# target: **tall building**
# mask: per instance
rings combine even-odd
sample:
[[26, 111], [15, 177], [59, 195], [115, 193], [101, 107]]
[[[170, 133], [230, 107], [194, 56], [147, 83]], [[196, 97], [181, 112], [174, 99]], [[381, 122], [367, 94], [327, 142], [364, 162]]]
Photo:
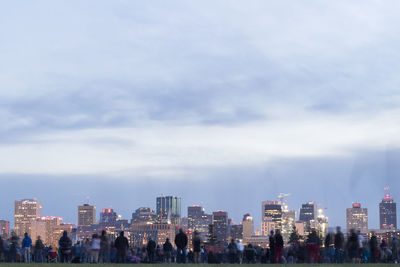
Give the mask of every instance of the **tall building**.
[[85, 205], [78, 206], [78, 226], [90, 226], [94, 224], [96, 224], [96, 207], [89, 204], [83, 204]]
[[62, 224], [62, 218], [60, 217], [47, 216], [45, 217], [36, 218], [31, 224], [31, 236], [32, 240], [36, 240], [37, 237], [40, 236], [44, 244], [49, 246], [58, 247], [58, 242], [64, 231], [65, 230], [70, 234], [72, 230], [73, 226], [72, 224]]
[[379, 205], [380, 223], [380, 229], [397, 229], [397, 215], [396, 204], [391, 196], [387, 192]]
[[9, 221], [4, 220], [0, 220], [0, 236], [3, 237], [7, 237], [9, 234]]
[[157, 216], [155, 212], [150, 208], [146, 207], [142, 207], [137, 209], [136, 210], [132, 215], [131, 223], [133, 224], [144, 223], [155, 223], [157, 220]]
[[218, 212], [213, 212], [213, 217], [214, 235], [215, 237], [217, 242], [223, 243], [227, 243], [229, 234], [228, 227], [228, 213], [223, 211], [216, 211]]
[[303, 204], [301, 210], [300, 208], [299, 221], [302, 221], [306, 223], [306, 230], [305, 228], [306, 233], [310, 231], [311, 227], [311, 220], [316, 221], [317, 217], [317, 204], [313, 201], [310, 202]]
[[[281, 229], [282, 215], [282, 207], [280, 202], [278, 201], [263, 201], [262, 204], [262, 231], [263, 235], [268, 235], [269, 233], [270, 232], [265, 233], [264, 231], [272, 230]], [[271, 229], [272, 226], [275, 229]]]
[[348, 232], [350, 229], [359, 230], [363, 233], [367, 233], [368, 231], [368, 213], [367, 208], [361, 208], [361, 204], [359, 203], [353, 203], [352, 208], [347, 208], [346, 211], [346, 228]]
[[249, 239], [250, 237], [254, 235], [254, 224], [253, 217], [251, 217], [249, 213], [248, 213], [243, 216], [242, 224], [243, 232], [243, 239]]
[[115, 226], [118, 217], [116, 213], [113, 209], [103, 209], [101, 213], [100, 214], [100, 220], [99, 224], [102, 226]]
[[42, 217], [42, 203], [34, 199], [24, 199], [19, 201], [15, 201], [14, 225], [14, 232], [20, 237], [22, 237], [26, 231], [26, 233], [31, 234], [31, 223], [38, 217]]
[[196, 231], [200, 233], [201, 237], [205, 238], [208, 233], [209, 229], [209, 225], [212, 224], [212, 216], [211, 214], [207, 214], [205, 213], [205, 209], [200, 206], [195, 205], [193, 206], [189, 206], [188, 209], [188, 229], [192, 231]]
[[231, 225], [230, 232], [230, 238], [236, 240], [243, 240], [243, 225], [241, 224], [237, 225]]
[[176, 225], [180, 225], [181, 211], [181, 199], [180, 197], [170, 196], [160, 196], [162, 197], [157, 197], [156, 202], [156, 212], [159, 221], [169, 221], [173, 224]]
[[290, 235], [292, 232], [294, 225], [295, 227], [296, 215], [296, 211], [294, 210], [289, 210], [285, 208], [282, 212], [282, 216], [281, 231], [284, 242], [287, 243], [289, 240]]
[[148, 224], [131, 224], [128, 238], [131, 244], [135, 247], [141, 248], [146, 246], [150, 238], [158, 245], [162, 247], [168, 237], [172, 244], [174, 244], [175, 232], [175, 225], [168, 223], [150, 223]]

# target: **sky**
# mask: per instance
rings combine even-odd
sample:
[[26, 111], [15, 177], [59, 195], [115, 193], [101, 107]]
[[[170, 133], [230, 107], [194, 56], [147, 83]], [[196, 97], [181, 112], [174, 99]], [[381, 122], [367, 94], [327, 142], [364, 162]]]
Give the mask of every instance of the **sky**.
[[13, 200], [35, 197], [43, 203], [43, 215], [62, 216], [68, 222], [77, 223], [77, 205], [90, 201], [99, 209], [112, 207], [128, 220], [135, 209], [144, 206], [155, 208], [155, 198], [161, 194], [182, 196], [183, 216], [187, 206], [197, 204], [204, 206], [207, 212], [225, 209], [237, 224], [247, 212], [255, 217], [256, 225], [261, 221], [261, 201], [276, 200], [279, 193], [291, 193], [287, 200], [290, 208], [298, 210], [304, 202], [315, 201], [325, 210], [330, 226], [345, 225], [345, 209], [357, 201], [369, 210], [369, 228], [378, 228], [378, 206], [387, 185], [395, 201], [399, 200], [400, 148], [400, 49], [398, 1], [288, 1], [284, 0], [268, 1], [121, 1], [40, 1], [9, 1], [0, 3], [0, 180], [1, 185], [0, 217], [13, 221]]

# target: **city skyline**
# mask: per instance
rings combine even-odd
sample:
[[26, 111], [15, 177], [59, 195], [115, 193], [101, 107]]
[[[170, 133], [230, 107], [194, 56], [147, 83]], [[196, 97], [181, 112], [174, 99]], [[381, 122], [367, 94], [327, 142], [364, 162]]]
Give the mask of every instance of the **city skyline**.
[[[284, 213], [293, 211], [293, 223], [299, 221], [307, 222], [304, 226], [304, 230], [310, 229], [310, 220], [316, 220], [318, 214], [321, 214], [321, 209], [323, 215], [329, 218], [325, 208], [318, 203], [311, 201], [301, 204], [300, 208], [296, 209], [287, 205], [287, 200], [280, 202], [284, 198], [280, 198], [280, 200], [272, 200], [262, 201], [262, 211], [260, 215], [264, 212], [264, 206], [269, 204], [268, 213], [265, 207], [265, 212], [267, 219], [272, 221], [279, 217], [279, 223], [274, 223], [271, 229], [281, 228], [281, 222], [284, 218]], [[107, 215], [117, 219], [117, 218], [126, 220], [130, 222], [134, 217], [126, 217], [113, 208], [107, 207], [100, 208], [96, 214], [96, 208], [98, 208], [95, 203], [90, 203], [87, 197], [87, 203], [82, 203], [77, 206], [78, 216], [76, 216], [76, 221], [64, 221], [64, 223], [71, 223], [77, 226], [89, 226], [93, 224], [102, 224], [102, 222], [107, 222], [107, 219], [101, 218]], [[202, 205], [194, 204], [183, 208], [179, 207], [180, 210], [175, 210], [181, 214], [178, 218], [182, 219], [183, 217], [190, 218], [189, 211], [191, 209], [202, 208], [206, 214], [210, 214], [223, 212], [227, 212], [228, 216], [227, 219], [233, 219], [233, 224], [241, 224], [243, 220], [236, 220], [229, 210], [223, 210], [219, 209], [215, 210], [208, 210]], [[356, 208], [356, 214], [360, 213], [357, 210], [365, 210], [366, 216], [366, 229], [387, 229], [380, 227], [368, 227], [369, 221], [371, 219], [371, 215], [368, 216], [368, 212], [366, 208], [360, 209], [361, 203], [353, 202], [351, 206], [345, 208], [345, 225], [333, 225], [329, 220], [329, 226], [332, 230], [335, 226], [340, 226], [344, 229], [348, 230], [349, 220], [349, 211]], [[28, 203], [24, 205], [34, 206], [39, 205], [39, 212], [36, 218], [43, 218], [47, 217], [64, 219], [64, 215], [56, 214], [42, 214], [42, 209], [43, 205], [41, 201], [35, 199], [23, 199], [15, 201], [15, 212], [17, 212], [17, 204]], [[173, 196], [157, 196], [155, 205], [147, 207], [144, 209], [150, 208], [149, 211], [153, 212], [154, 218], [161, 221], [171, 220], [176, 225], [180, 225], [180, 220], [177, 220], [172, 217], [161, 217], [153, 210], [153, 206], [156, 206], [160, 204], [160, 199], [179, 199], [179, 206], [181, 206], [181, 197]], [[385, 201], [390, 200], [394, 208], [388, 216], [388, 220], [393, 220], [393, 213], [397, 217], [396, 202], [387, 191], [379, 204], [379, 208], [384, 200]], [[263, 223], [265, 220], [261, 215], [261, 221], [254, 220], [254, 231], [263, 234]], [[10, 220], [7, 218], [0, 218], [0, 220], [5, 220], [10, 222], [10, 229], [14, 228], [14, 224], [18, 217], [14, 215], [14, 219]], [[143, 205], [131, 211], [131, 216], [133, 215], [144, 207]], [[251, 216], [253, 222], [253, 217], [258, 218], [257, 214], [246, 213], [244, 216]], [[380, 220], [382, 220], [381, 216], [385, 216], [380, 213], [376, 216]], [[279, 205], [279, 216], [276, 217], [278, 214], [276, 209]], [[397, 229], [397, 225], [395, 224], [393, 229]], [[264, 233], [266, 236], [269, 230]], [[18, 210], [22, 209], [18, 205]], [[146, 215], [146, 219], [151, 218]], [[387, 186], [384, 190], [388, 190]], [[315, 228], [315, 226], [311, 226], [311, 228]], [[307, 207], [313, 207], [311, 209]], [[21, 219], [18, 218], [19, 222]], [[281, 193], [278, 197], [282, 195]]]

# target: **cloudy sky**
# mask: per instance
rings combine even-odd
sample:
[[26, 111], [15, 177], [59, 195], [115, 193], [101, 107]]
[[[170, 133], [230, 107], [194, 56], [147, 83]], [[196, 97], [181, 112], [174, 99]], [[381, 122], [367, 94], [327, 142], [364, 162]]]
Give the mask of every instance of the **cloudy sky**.
[[400, 49], [398, 1], [225, 1], [51, 1], [9, 1], [0, 4], [0, 179], [2, 186], [0, 216], [12, 221], [14, 199], [37, 197], [44, 204], [44, 215], [62, 216], [69, 222], [76, 222], [76, 206], [86, 201], [87, 195], [98, 208], [111, 207], [128, 219], [132, 211], [141, 206], [155, 207], [155, 197], [162, 194], [182, 195], [184, 207], [199, 203], [209, 211], [220, 209], [227, 210], [236, 223], [244, 213], [250, 212], [259, 222], [261, 215], [261, 200], [275, 200], [279, 193], [292, 193], [287, 199], [291, 208], [298, 209], [305, 202], [315, 200], [326, 210], [331, 226], [345, 224], [345, 209], [358, 200], [369, 209], [369, 227], [378, 228], [378, 203], [384, 194], [383, 187], [390, 186], [394, 199], [399, 200], [400, 146]]

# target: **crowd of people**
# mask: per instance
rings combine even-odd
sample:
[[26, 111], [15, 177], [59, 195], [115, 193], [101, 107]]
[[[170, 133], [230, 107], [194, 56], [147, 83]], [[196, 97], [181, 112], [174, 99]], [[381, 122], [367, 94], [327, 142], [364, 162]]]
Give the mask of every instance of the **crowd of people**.
[[237, 263], [286, 263], [290, 264], [299, 263], [375, 263], [379, 262], [390, 263], [397, 263], [399, 258], [400, 241], [395, 237], [388, 243], [383, 238], [379, 243], [377, 237], [372, 233], [371, 237], [366, 238], [358, 232], [351, 230], [346, 239], [338, 226], [336, 233], [329, 233], [321, 240], [316, 231], [312, 230], [304, 240], [292, 236], [286, 246], [279, 230], [271, 232], [269, 238], [269, 246], [265, 248], [250, 244], [244, 245], [241, 241], [232, 239], [226, 246], [209, 240], [201, 240], [199, 233], [194, 231], [191, 242], [191, 249], [188, 249], [189, 238], [184, 231], [179, 230], [174, 241], [175, 247], [168, 238], [163, 245], [158, 245], [154, 240], [149, 239], [146, 245], [141, 247], [131, 247], [122, 230], [116, 240], [110, 240], [105, 230], [100, 235], [94, 234], [91, 239], [87, 239], [73, 243], [65, 230], [58, 242], [58, 247], [45, 246], [39, 235], [34, 243], [26, 232], [22, 241], [13, 233], [9, 239], [0, 239], [0, 261], [13, 262], [30, 262], [95, 263]]

